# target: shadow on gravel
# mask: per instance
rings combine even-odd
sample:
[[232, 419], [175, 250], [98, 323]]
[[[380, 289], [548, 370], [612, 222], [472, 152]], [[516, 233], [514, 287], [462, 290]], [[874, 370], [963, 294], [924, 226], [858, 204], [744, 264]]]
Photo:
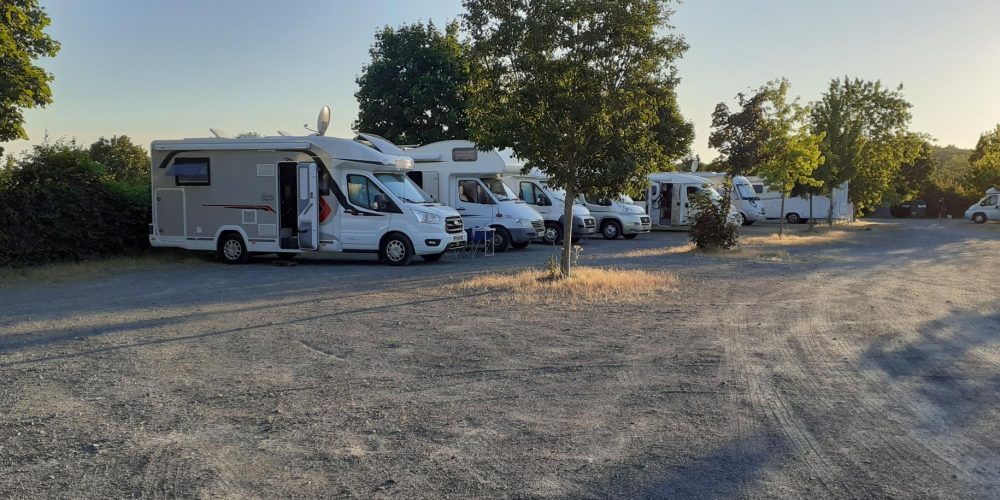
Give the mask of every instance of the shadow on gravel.
[[614, 486], [605, 490], [595, 492], [596, 497], [637, 498], [731, 498], [745, 496], [742, 491], [759, 479], [760, 473], [780, 457], [789, 453], [788, 443], [779, 436], [763, 434], [755, 434], [718, 448], [703, 456], [696, 458], [688, 465], [677, 466], [670, 470], [666, 470], [653, 477], [641, 473], [633, 466], [612, 473], [610, 480]]
[[[178, 342], [244, 332], [262, 328], [284, 326], [309, 321], [339, 317], [354, 314], [377, 312], [400, 307], [412, 306], [487, 295], [495, 292], [486, 291], [477, 293], [465, 293], [443, 297], [337, 311], [326, 314], [315, 315], [283, 321], [271, 322], [183, 336], [141, 341], [64, 354], [54, 355], [4, 363], [0, 363], [0, 367], [8, 367], [74, 358], [132, 348]], [[10, 354], [19, 350], [40, 346], [50, 346], [56, 343], [105, 335], [124, 331], [141, 329], [175, 323], [181, 329], [181, 324], [177, 323], [176, 318], [167, 318], [162, 320], [129, 322], [116, 325], [112, 328], [96, 329], [86, 333], [72, 330], [62, 330], [55, 332], [44, 333], [38, 336], [28, 335], [19, 335], [12, 337], [0, 337], [0, 355]]]
[[[981, 412], [997, 405], [1000, 392], [1000, 374], [995, 364], [982, 360], [979, 367], [972, 365], [978, 362], [968, 357], [969, 351], [985, 346], [996, 347], [1000, 342], [1000, 313], [986, 314], [976, 311], [956, 311], [945, 317], [929, 322], [918, 330], [919, 342], [897, 347], [891, 344], [892, 339], [876, 343], [862, 355], [860, 360], [862, 368], [879, 369], [890, 378], [889, 383], [894, 379], [919, 380], [918, 395], [931, 404], [946, 426], [968, 423]], [[935, 429], [935, 422], [924, 422], [931, 430], [944, 431], [948, 429]]]

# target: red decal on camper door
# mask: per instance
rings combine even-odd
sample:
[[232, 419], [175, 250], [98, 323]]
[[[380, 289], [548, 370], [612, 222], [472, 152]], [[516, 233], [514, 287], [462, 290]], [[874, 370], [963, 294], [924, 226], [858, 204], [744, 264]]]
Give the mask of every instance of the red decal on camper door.
[[319, 217], [320, 223], [324, 223], [329, 218], [332, 213], [332, 209], [323, 197], [320, 197], [320, 210]]

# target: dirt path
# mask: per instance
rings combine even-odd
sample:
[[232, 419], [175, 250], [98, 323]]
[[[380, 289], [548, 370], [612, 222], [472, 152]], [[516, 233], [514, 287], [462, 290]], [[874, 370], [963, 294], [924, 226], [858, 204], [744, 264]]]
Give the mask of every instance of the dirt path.
[[637, 304], [581, 303], [568, 307], [511, 304], [495, 293], [463, 294], [448, 285], [476, 273], [543, 264], [549, 251], [539, 246], [487, 260], [456, 260], [398, 270], [359, 261], [318, 262], [283, 269], [264, 263], [235, 268], [205, 262], [53, 287], [0, 288], [0, 496], [363, 497], [852, 497], [1000, 497], [1000, 283], [1000, 226], [915, 221], [865, 232], [839, 244], [789, 248], [786, 260], [760, 262], [683, 253], [622, 258], [623, 251], [683, 244], [682, 234], [660, 233], [628, 242], [587, 241], [587, 264], [666, 269], [681, 277], [682, 289], [659, 300]]

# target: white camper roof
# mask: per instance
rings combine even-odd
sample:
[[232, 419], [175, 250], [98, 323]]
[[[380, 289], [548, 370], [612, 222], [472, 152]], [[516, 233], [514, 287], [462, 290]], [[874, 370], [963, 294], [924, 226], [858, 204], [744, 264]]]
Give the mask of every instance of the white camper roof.
[[711, 184], [706, 178], [688, 173], [668, 172], [655, 172], [648, 175], [648, 180], [651, 182], [663, 182], [689, 184]]
[[473, 142], [462, 140], [449, 140], [436, 142], [414, 147], [398, 147], [385, 139], [373, 134], [363, 133], [359, 135], [373, 144], [378, 150], [383, 152], [396, 150], [400, 151], [414, 161], [414, 168], [420, 170], [422, 166], [437, 168], [453, 173], [476, 175], [495, 175], [505, 173], [506, 166], [504, 158], [495, 150], [485, 151], [478, 150]]
[[151, 142], [151, 151], [226, 150], [246, 150], [250, 151], [281, 150], [322, 151], [335, 160], [345, 160], [376, 165], [393, 166], [399, 168], [408, 168], [412, 163], [411, 159], [402, 155], [387, 154], [354, 140], [332, 137], [312, 135], [308, 136], [288, 136], [229, 138], [189, 138], [178, 140], [158, 140]]

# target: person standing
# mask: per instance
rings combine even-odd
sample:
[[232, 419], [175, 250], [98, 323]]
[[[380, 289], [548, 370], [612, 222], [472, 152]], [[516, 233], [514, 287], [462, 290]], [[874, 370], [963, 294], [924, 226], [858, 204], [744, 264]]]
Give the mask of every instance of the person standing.
[[938, 220], [945, 219], [947, 210], [945, 200], [942, 196], [938, 201]]

